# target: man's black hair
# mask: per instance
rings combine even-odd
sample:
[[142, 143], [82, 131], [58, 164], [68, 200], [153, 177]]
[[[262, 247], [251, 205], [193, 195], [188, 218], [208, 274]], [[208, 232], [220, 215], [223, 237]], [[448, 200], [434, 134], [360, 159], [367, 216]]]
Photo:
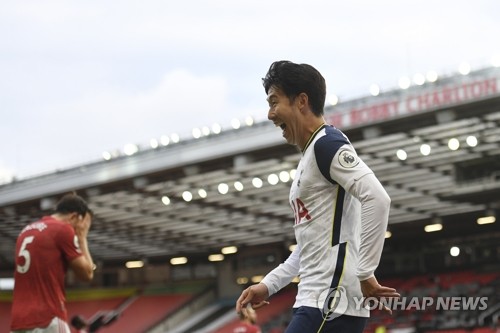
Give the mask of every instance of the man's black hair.
[[272, 63], [265, 77], [262, 79], [266, 94], [273, 85], [284, 93], [292, 103], [299, 94], [304, 93], [308, 96], [310, 106], [314, 114], [318, 116], [323, 114], [326, 96], [326, 85], [325, 80], [319, 71], [310, 65], [306, 64], [297, 64], [290, 61], [283, 60]]
[[76, 213], [80, 215], [84, 216], [88, 213], [93, 214], [92, 210], [88, 206], [88, 205], [84, 199], [75, 193], [71, 193], [65, 195], [60, 199], [56, 205], [55, 211], [56, 213], [65, 214]]

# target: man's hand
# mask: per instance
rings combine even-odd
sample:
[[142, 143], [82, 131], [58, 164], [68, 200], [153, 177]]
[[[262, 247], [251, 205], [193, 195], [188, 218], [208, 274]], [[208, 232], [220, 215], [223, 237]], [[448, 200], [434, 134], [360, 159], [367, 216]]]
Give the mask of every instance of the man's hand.
[[82, 217], [81, 215], [79, 216], [77, 222], [73, 225], [75, 232], [76, 235], [80, 237], [87, 238], [88, 233], [91, 226], [92, 220], [91, 216], [88, 212], [86, 215]]
[[242, 293], [238, 299], [236, 303], [236, 312], [239, 313], [242, 311], [246, 311], [247, 304], [251, 304], [253, 309], [257, 309], [270, 303], [265, 300], [270, 296], [268, 291], [267, 286], [262, 283], [260, 283], [251, 286], [245, 289]]
[[[364, 281], [360, 281], [361, 287], [362, 292], [365, 299], [368, 298], [380, 300], [380, 298], [399, 298], [400, 294], [396, 290], [396, 289], [380, 285], [374, 276]], [[392, 314], [392, 310], [383, 304], [384, 311], [386, 311], [390, 314]]]
[[78, 239], [78, 244], [81, 251], [83, 255], [76, 258], [70, 262], [70, 266], [80, 280], [89, 282], [93, 279], [94, 271], [96, 267], [90, 254], [88, 247], [87, 237], [92, 221], [92, 215], [88, 213], [84, 216], [78, 215], [73, 221], [73, 227], [75, 231], [75, 234]]

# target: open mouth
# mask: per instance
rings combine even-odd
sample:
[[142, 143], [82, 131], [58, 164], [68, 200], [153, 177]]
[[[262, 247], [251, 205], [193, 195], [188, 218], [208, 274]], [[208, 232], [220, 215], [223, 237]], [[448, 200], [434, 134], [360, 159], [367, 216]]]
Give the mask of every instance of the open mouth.
[[275, 123], [274, 121], [274, 124], [276, 127], [280, 127], [283, 131], [286, 127], [286, 124], [284, 122], [282, 123], [276, 121]]
[[276, 122], [274, 123], [276, 127], [279, 127], [282, 131], [283, 136], [285, 136], [286, 127], [287, 127], [285, 123], [282, 123]]

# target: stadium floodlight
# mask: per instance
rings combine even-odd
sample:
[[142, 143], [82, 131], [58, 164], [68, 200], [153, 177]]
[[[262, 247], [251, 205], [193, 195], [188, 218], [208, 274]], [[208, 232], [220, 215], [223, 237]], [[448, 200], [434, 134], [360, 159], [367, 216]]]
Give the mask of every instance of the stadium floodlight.
[[331, 94], [328, 98], [328, 102], [333, 106], [338, 104], [339, 100], [338, 96], [334, 94]]
[[214, 262], [223, 261], [224, 259], [224, 255], [222, 254], [212, 254], [208, 256], [208, 260], [212, 262]]
[[189, 260], [185, 257], [173, 257], [175, 258], [171, 258], [170, 263], [173, 265], [177, 265], [186, 264], [188, 261]]
[[172, 202], [171, 201], [169, 197], [167, 196], [162, 196], [161, 200], [163, 204], [167, 206], [168, 205]]
[[470, 64], [464, 62], [460, 64], [458, 69], [460, 74], [464, 75], [468, 75], [470, 73], [471, 69], [471, 68]]
[[14, 177], [12, 173], [8, 170], [1, 170], [0, 168], [0, 185], [7, 184], [13, 181]]
[[248, 115], [245, 119], [245, 124], [248, 126], [252, 126], [254, 124], [254, 120], [253, 117], [249, 116]]
[[411, 83], [410, 79], [407, 77], [401, 77], [399, 80], [399, 87], [402, 89], [408, 89], [410, 87]]
[[476, 147], [478, 143], [477, 137], [472, 135], [466, 138], [466, 143], [471, 147]]
[[407, 155], [406, 151], [402, 149], [398, 149], [396, 153], [397, 158], [403, 161], [407, 159]]
[[431, 146], [428, 144], [422, 144], [420, 147], [420, 151], [422, 155], [427, 156], [430, 154], [431, 150]]
[[438, 78], [438, 76], [437, 72], [433, 71], [428, 71], [426, 74], [426, 78], [428, 82], [436, 82]]
[[417, 85], [423, 85], [425, 82], [425, 76], [423, 74], [419, 73], [416, 73], [413, 78], [413, 82]]
[[458, 139], [456, 138], [451, 138], [448, 142], [448, 146], [450, 150], [456, 151], [460, 147], [460, 143]]
[[209, 127], [205, 126], [203, 127], [202, 127], [201, 131], [204, 136], [206, 136], [210, 135], [210, 131]]
[[136, 261], [127, 261], [125, 264], [126, 267], [130, 269], [135, 268], [140, 268], [144, 266], [144, 262], [140, 260]]
[[221, 194], [227, 194], [229, 190], [229, 186], [225, 183], [220, 183], [218, 186], [218, 192]]
[[434, 232], [442, 230], [443, 227], [441, 223], [433, 223], [435, 224], [430, 224], [425, 226], [424, 228], [425, 232]]
[[279, 179], [283, 182], [285, 183], [289, 181], [290, 179], [290, 173], [286, 171], [281, 171], [279, 174]]
[[491, 209], [488, 209], [485, 214], [486, 215], [477, 219], [477, 224], [481, 225], [495, 223], [496, 221], [496, 216], [495, 212]]
[[111, 158], [112, 157], [110, 152], [105, 151], [105, 152], [102, 153], [102, 156], [104, 160], [110, 160]]
[[154, 149], [158, 148], [159, 144], [158, 140], [153, 138], [153, 139], [150, 140], [150, 147]]
[[278, 175], [277, 175], [273, 173], [274, 174], [270, 174], [267, 179], [269, 184], [271, 185], [275, 185], [279, 182], [279, 178]]
[[215, 134], [220, 134], [222, 129], [220, 125], [217, 123], [216, 123], [212, 125], [212, 132]]
[[492, 57], [491, 62], [494, 67], [500, 67], [500, 55], [496, 55]]
[[183, 197], [184, 201], [189, 202], [193, 199], [193, 197], [192, 193], [188, 191], [184, 191], [182, 194], [182, 199]]
[[12, 290], [14, 289], [14, 285], [15, 283], [14, 278], [0, 278], [0, 290]]
[[130, 156], [138, 152], [139, 151], [139, 147], [137, 145], [133, 144], [126, 144], [124, 147], [124, 151], [125, 155]]
[[487, 216], [485, 217], [481, 217], [477, 219], [477, 224], [481, 225], [495, 223], [496, 221], [496, 217], [494, 216]]
[[385, 234], [385, 238], [388, 239], [386, 238], [391, 238], [392, 237], [392, 233], [390, 231], [386, 231]]
[[180, 140], [180, 138], [178, 134], [174, 133], [170, 135], [170, 138], [173, 143], [178, 143]]
[[290, 172], [290, 178], [293, 179], [295, 178], [296, 173], [296, 169], [292, 169]]
[[193, 128], [192, 130], [192, 134], [193, 138], [198, 139], [201, 137], [202, 133], [200, 129], [198, 128]]
[[380, 93], [380, 87], [376, 84], [372, 84], [369, 89], [371, 95], [374, 96], [378, 96]]
[[263, 182], [260, 178], [256, 177], [252, 179], [252, 185], [256, 188], [261, 188], [263, 186]]
[[240, 121], [239, 120], [235, 118], [236, 119], [232, 119], [231, 121], [231, 125], [233, 129], [239, 129], [241, 125]]
[[256, 275], [252, 277], [251, 280], [254, 283], [258, 283], [262, 281], [264, 277], [263, 275]]
[[454, 257], [457, 257], [460, 253], [460, 248], [456, 246], [454, 246], [450, 248], [450, 255]]
[[233, 254], [237, 252], [238, 250], [236, 246], [229, 246], [222, 248], [221, 251], [222, 254]]
[[206, 198], [207, 196], [207, 191], [203, 189], [199, 189], [198, 191], [198, 195], [202, 198]]
[[233, 183], [235, 189], [240, 192], [241, 191], [245, 188], [244, 187], [242, 183], [238, 181], [236, 181], [235, 183], [234, 181], [234, 185]]
[[170, 138], [168, 136], [164, 135], [163, 134], [160, 138], [160, 142], [162, 146], [167, 146], [170, 142]]
[[237, 284], [242, 285], [246, 285], [248, 283], [249, 279], [246, 277], [238, 277], [236, 281]]
[[298, 244], [291, 244], [289, 247], [289, 251], [292, 252], [294, 251], [297, 245]]

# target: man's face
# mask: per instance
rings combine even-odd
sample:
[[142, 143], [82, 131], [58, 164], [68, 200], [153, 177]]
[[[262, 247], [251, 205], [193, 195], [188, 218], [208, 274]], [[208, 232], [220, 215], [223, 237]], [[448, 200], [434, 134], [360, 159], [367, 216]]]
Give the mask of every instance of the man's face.
[[272, 85], [268, 91], [267, 100], [269, 104], [268, 119], [281, 128], [283, 136], [289, 144], [296, 145], [299, 143], [298, 130], [300, 113], [297, 104], [297, 98], [292, 103], [287, 96], [278, 88]]

